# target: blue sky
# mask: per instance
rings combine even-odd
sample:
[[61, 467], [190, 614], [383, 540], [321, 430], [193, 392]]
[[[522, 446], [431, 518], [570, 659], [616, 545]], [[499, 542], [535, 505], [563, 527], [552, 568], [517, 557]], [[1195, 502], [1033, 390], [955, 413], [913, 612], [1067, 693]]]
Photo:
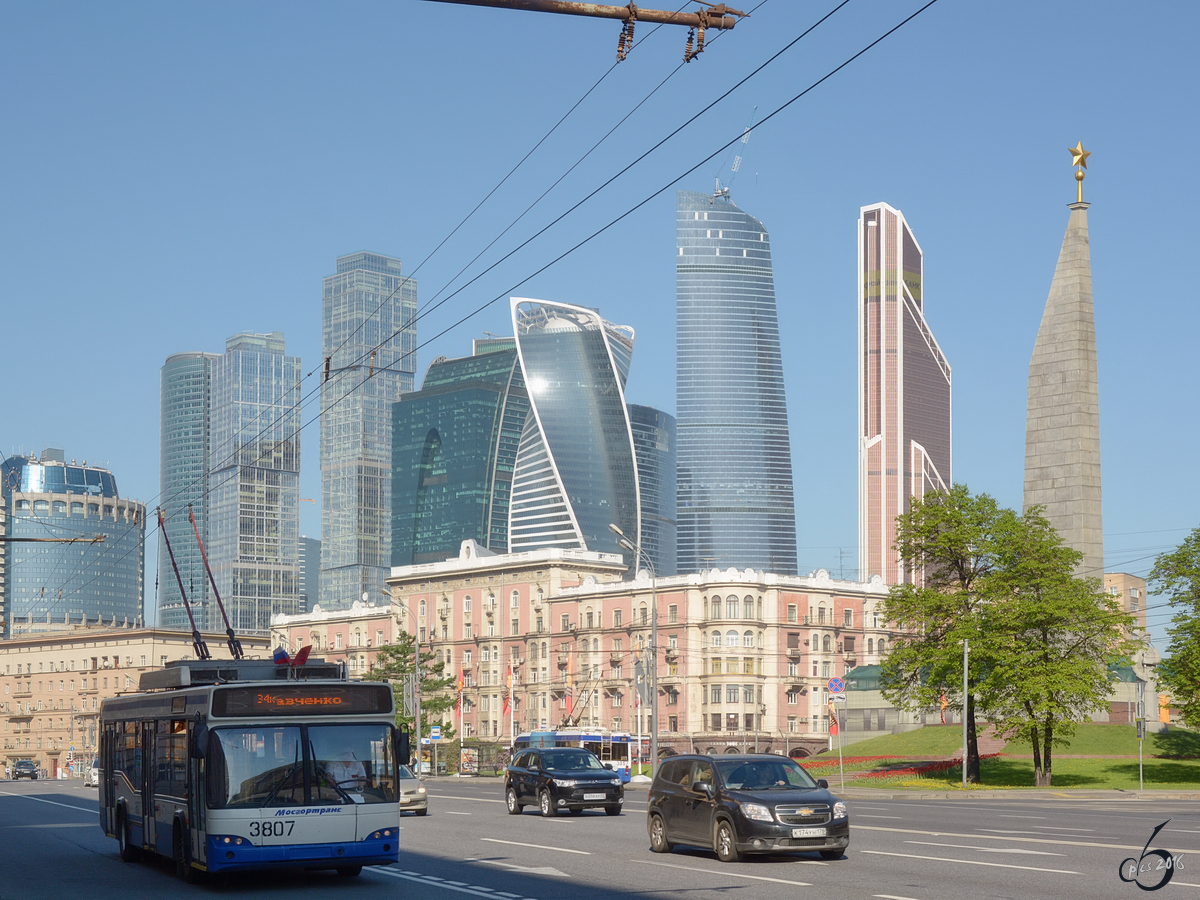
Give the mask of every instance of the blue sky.
[[[520, 281], [738, 135], [756, 105], [760, 119], [919, 7], [913, 0], [855, 0], [726, 99], [715, 99], [836, 4], [770, 0], [692, 63], [679, 69], [685, 30], [638, 25], [639, 43], [521, 168], [434, 256], [432, 250], [614, 62], [616, 22], [401, 0], [392, 3], [6, 4], [0, 7], [0, 187], [0, 280], [7, 387], [0, 402], [0, 448], [6, 453], [52, 446], [112, 468], [123, 493], [154, 505], [158, 491], [158, 370], [170, 353], [220, 349], [237, 331], [282, 331], [308, 373], [320, 365], [320, 286], [337, 256], [364, 248], [399, 256], [418, 280], [421, 308], [508, 251], [613, 175], [616, 181], [581, 208], [418, 323], [423, 342], [484, 302], [514, 294], [583, 303], [638, 331], [629, 399], [674, 411], [674, 188], [710, 190], [724, 153], [543, 274]], [[752, 134], [732, 196], [771, 230], [794, 453], [801, 571], [857, 566], [855, 228], [859, 206], [883, 200], [903, 210], [925, 252], [925, 313], [954, 370], [954, 479], [1020, 507], [1027, 366], [1075, 190], [1066, 148], [1080, 140], [1092, 154], [1087, 182], [1100, 373], [1106, 568], [1140, 573], [1200, 522], [1194, 349], [1198, 318], [1190, 220], [1170, 212], [1196, 193], [1197, 4], [991, 4], [943, 0]], [[504, 300], [418, 351], [418, 380], [433, 357], [466, 355], [472, 336], [510, 333]], [[457, 273], [646, 94], [667, 83], [456, 282]], [[303, 532], [320, 535], [317, 423], [303, 433]], [[695, 120], [636, 167], [630, 162], [680, 124]], [[146, 592], [152, 594], [156, 565], [150, 540]]]

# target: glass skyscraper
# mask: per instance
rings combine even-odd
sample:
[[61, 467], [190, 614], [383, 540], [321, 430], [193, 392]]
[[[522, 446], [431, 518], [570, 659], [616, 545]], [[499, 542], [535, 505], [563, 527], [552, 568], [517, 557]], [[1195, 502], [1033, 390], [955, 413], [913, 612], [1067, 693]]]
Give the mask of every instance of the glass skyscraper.
[[[209, 585], [188, 513], [191, 503], [202, 540], [208, 548], [208, 471], [210, 451], [211, 365], [219, 354], [188, 352], [169, 356], [160, 373], [160, 505], [164, 514], [165, 528], [198, 626], [203, 630], [211, 628], [207, 611], [210, 595]], [[191, 629], [176, 581], [170, 570], [165, 544], [161, 532], [158, 538], [159, 569], [172, 577], [160, 579], [158, 601], [158, 626], [171, 629]]]
[[735, 206], [728, 197], [680, 190], [677, 197], [677, 363], [678, 498], [678, 569], [684, 574], [711, 568], [752, 568], [782, 574], [797, 573], [795, 514], [790, 444], [769, 238], [763, 223]]
[[3, 637], [12, 637], [101, 621], [119, 625], [140, 623], [143, 613], [145, 505], [120, 496], [113, 473], [101, 467], [65, 462], [62, 450], [46, 449], [41, 456], [13, 455], [0, 464], [0, 501], [8, 538], [61, 539], [65, 542], [0, 542], [4, 580], [0, 585], [0, 606], [4, 607]]
[[596, 312], [579, 306], [511, 297], [511, 307], [521, 369], [524, 373], [530, 406], [517, 455], [510, 513], [510, 552], [552, 547], [619, 553], [632, 565], [633, 559], [619, 548], [608, 524], [616, 523], [631, 541], [638, 542], [640, 529], [637, 469], [630, 422], [624, 396], [634, 343], [633, 329], [605, 322]]
[[476, 342], [476, 354], [466, 358], [434, 360], [427, 372], [421, 390], [406, 395], [393, 405], [392, 566], [399, 566], [441, 561], [456, 555], [463, 540], [470, 539], [500, 554], [508, 551], [509, 505], [518, 446], [530, 406], [514, 343], [509, 338], [506, 349], [487, 351], [500, 341]]
[[323, 609], [346, 609], [364, 593], [376, 598], [384, 588], [391, 561], [392, 404], [413, 389], [415, 368], [417, 282], [401, 275], [401, 260], [366, 251], [337, 258], [336, 273], [323, 279], [322, 344], [328, 375], [321, 388], [320, 455], [322, 478], [322, 516], [320, 602]]
[[[226, 353], [212, 360], [211, 389], [212, 397], [208, 552], [217, 586], [234, 630], [244, 633], [266, 633], [273, 614], [300, 612], [302, 603], [299, 581], [299, 504], [301, 359], [285, 355], [283, 333], [268, 334], [239, 334], [226, 341]], [[218, 626], [217, 612], [209, 610], [209, 627]]]
[[629, 403], [628, 407], [636, 459], [641, 511], [641, 548], [650, 559], [657, 576], [677, 575], [676, 544], [677, 540], [676, 477], [677, 458], [675, 417], [654, 408]]
[[914, 575], [903, 571], [894, 549], [897, 516], [909, 511], [911, 499], [951, 485], [951, 370], [924, 317], [922, 292], [923, 254], [901, 212], [884, 203], [861, 208], [859, 224], [858, 330], [859, 334], [859, 580], [878, 574], [888, 585], [912, 580]]

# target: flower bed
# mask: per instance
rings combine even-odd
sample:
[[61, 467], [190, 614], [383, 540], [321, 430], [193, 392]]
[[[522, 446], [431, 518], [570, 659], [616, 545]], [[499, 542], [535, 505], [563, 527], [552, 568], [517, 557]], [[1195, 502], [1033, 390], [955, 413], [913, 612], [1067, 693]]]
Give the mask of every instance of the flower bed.
[[[806, 770], [815, 769], [836, 768], [839, 764], [838, 758], [823, 757], [819, 759], [807, 758], [796, 761]], [[846, 756], [840, 762], [845, 765], [855, 765], [883, 761], [899, 760], [907, 758], [900, 756]]]
[[[963, 760], [959, 757], [953, 759], [934, 761], [906, 767], [880, 770], [861, 774], [858, 779], [875, 779], [879, 780], [900, 777], [922, 777], [942, 774], [951, 770], [961, 768]], [[980, 754], [980, 760], [998, 757], [1000, 753]]]

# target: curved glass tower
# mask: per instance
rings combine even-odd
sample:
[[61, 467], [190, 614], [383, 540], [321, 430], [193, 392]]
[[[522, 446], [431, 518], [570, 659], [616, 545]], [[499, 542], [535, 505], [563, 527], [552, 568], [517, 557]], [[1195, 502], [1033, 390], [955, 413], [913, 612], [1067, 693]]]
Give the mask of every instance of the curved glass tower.
[[797, 560], [791, 454], [769, 238], [763, 223], [736, 207], [727, 197], [680, 190], [677, 195], [677, 417], [678, 448], [678, 567], [681, 574], [708, 568], [753, 568], [781, 574], [796, 574]]
[[638, 482], [631, 425], [623, 394], [633, 351], [634, 330], [608, 323], [592, 310], [576, 306], [519, 298], [510, 299], [518, 352], [531, 408], [520, 440], [514, 473], [509, 530], [510, 553], [547, 547], [622, 553], [607, 525], [614, 522], [636, 544], [640, 529]]

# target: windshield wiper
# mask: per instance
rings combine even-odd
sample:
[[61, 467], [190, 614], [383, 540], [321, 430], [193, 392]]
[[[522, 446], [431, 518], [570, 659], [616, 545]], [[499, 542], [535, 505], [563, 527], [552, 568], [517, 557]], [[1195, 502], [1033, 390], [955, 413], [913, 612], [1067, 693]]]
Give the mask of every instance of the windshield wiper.
[[350, 794], [341, 787], [341, 783], [334, 780], [330, 775], [323, 764], [318, 767], [314, 744], [309, 739], [310, 752], [314, 765], [314, 772], [315, 778], [319, 778], [323, 775], [325, 780], [339, 795], [345, 803], [354, 803]]
[[261, 807], [266, 808], [287, 782], [293, 778], [299, 767], [299, 747], [297, 742], [293, 764], [276, 786], [262, 803]]

